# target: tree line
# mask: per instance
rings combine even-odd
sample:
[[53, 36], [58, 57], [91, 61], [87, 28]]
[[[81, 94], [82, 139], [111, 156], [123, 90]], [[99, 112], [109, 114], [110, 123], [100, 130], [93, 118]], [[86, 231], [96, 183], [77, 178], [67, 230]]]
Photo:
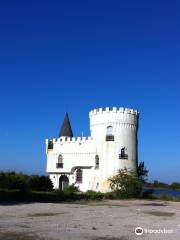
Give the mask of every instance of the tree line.
[[53, 187], [53, 185], [51, 181], [48, 176], [31, 175], [27, 175], [22, 173], [18, 173], [13, 171], [9, 172], [5, 172], [1, 171], [0, 174], [0, 189], [6, 189], [13, 190], [17, 189], [33, 191], [52, 191]]

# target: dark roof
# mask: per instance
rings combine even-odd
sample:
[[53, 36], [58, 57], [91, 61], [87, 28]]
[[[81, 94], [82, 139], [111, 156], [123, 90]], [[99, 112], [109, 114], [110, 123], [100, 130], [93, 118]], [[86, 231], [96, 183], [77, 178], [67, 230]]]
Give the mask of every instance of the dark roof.
[[59, 137], [65, 136], [68, 137], [73, 137], [73, 134], [69, 118], [68, 113], [66, 113], [63, 123], [60, 130]]

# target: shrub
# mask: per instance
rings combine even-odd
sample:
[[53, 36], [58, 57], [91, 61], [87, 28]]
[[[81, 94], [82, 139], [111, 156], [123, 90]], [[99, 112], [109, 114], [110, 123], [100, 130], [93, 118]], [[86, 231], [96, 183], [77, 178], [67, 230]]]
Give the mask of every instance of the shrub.
[[173, 182], [170, 186], [170, 188], [175, 189], [180, 189], [180, 183], [176, 182]]
[[152, 195], [154, 191], [153, 189], [147, 189], [143, 191], [142, 196], [144, 198], [152, 198]]
[[115, 192], [108, 192], [104, 194], [104, 198], [107, 199], [112, 199], [110, 200], [117, 199], [117, 196]]
[[169, 185], [166, 183], [160, 182], [156, 180], [153, 182], [153, 187], [156, 188], [169, 188]]
[[74, 184], [71, 185], [67, 186], [63, 191], [66, 193], [72, 193], [70, 194], [75, 193], [79, 192], [78, 186], [77, 188]]
[[29, 176], [21, 173], [11, 172], [0, 172], [0, 188], [2, 189], [6, 189], [13, 190], [11, 189], [27, 190], [46, 191], [50, 191], [53, 189], [53, 185], [51, 181], [48, 176]]
[[172, 200], [172, 201], [176, 199], [172, 196], [170, 196], [165, 194], [161, 194], [159, 195], [153, 195], [154, 200], [155, 199], [162, 200], [168, 200], [166, 201], [171, 200]]
[[0, 188], [3, 189], [22, 189], [24, 190], [29, 188], [28, 183], [28, 177], [25, 175], [21, 173], [9, 172], [0, 172]]
[[146, 167], [145, 168], [144, 162], [139, 162], [138, 166], [137, 167], [137, 172], [138, 178], [141, 182], [145, 183], [146, 179], [147, 181], [148, 172], [149, 172]]
[[89, 190], [85, 193], [87, 200], [102, 200], [104, 196], [104, 194], [103, 193], [90, 190]]
[[79, 198], [81, 197], [79, 193], [78, 195], [79, 190], [78, 187], [74, 186], [74, 184], [72, 185], [67, 186], [64, 190], [58, 189], [54, 190], [55, 195], [57, 195], [57, 198], [62, 199], [64, 201], [68, 200], [69, 201], [81, 199]]
[[140, 197], [142, 194], [142, 183], [138, 178], [137, 174], [131, 171], [129, 171], [125, 168], [126, 169], [119, 170], [117, 175], [116, 175], [111, 178], [109, 178], [110, 184], [111, 189], [113, 190], [118, 198], [129, 198]]
[[53, 190], [53, 186], [52, 182], [48, 176], [40, 176], [34, 175], [36, 176], [30, 176], [29, 179], [29, 187], [31, 190], [42, 191], [51, 191]]

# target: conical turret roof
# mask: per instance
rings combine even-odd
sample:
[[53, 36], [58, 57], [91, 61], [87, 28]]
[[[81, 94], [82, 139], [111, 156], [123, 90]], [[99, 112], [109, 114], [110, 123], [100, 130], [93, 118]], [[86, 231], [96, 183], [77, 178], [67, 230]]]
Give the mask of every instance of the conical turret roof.
[[66, 137], [73, 137], [73, 134], [69, 118], [67, 111], [62, 125], [60, 130], [59, 137], [65, 136]]

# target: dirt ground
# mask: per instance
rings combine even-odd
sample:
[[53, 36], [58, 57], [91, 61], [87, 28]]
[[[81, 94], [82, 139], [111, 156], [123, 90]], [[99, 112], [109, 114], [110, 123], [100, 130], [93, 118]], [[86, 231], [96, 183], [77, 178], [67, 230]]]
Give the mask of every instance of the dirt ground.
[[[108, 201], [71, 204], [39, 203], [14, 204], [0, 203], [0, 240], [85, 240], [114, 240], [155, 239], [159, 240], [163, 239], [174, 240], [180, 239], [180, 202], [153, 201], [143, 200], [108, 200]], [[143, 230], [143, 235], [135, 235], [135, 227], [139, 227], [143, 228], [136, 232], [140, 234]]]

